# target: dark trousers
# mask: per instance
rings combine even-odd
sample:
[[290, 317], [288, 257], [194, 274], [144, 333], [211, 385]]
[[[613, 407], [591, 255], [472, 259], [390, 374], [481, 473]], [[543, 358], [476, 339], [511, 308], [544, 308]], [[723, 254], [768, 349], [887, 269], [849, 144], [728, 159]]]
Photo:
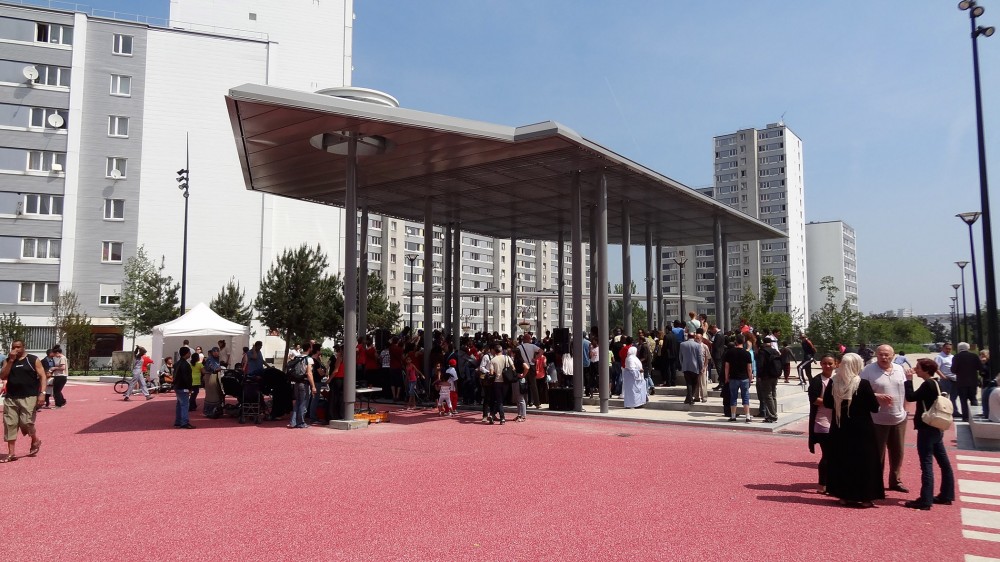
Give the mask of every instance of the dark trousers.
[[494, 383], [492, 386], [493, 393], [490, 405], [490, 416], [495, 419], [505, 420], [503, 404], [504, 400], [504, 391], [507, 384]]
[[828, 439], [828, 434], [817, 434], [817, 444], [820, 446], [821, 456], [818, 466], [818, 484], [821, 486], [826, 486], [829, 462], [827, 455]]
[[[733, 417], [734, 414], [731, 403], [731, 394], [729, 390], [729, 385], [720, 378], [720, 383], [722, 386], [721, 395], [723, 407], [723, 412], [725, 417]], [[723, 372], [723, 379], [724, 377], [724, 370]]]
[[328, 420], [342, 420], [344, 409], [344, 378], [332, 378], [330, 381], [330, 393], [327, 405], [328, 413]]
[[812, 379], [811, 366], [814, 359], [814, 354], [807, 354], [797, 367], [797, 370], [800, 382], [810, 383]]
[[685, 403], [692, 404], [694, 400], [696, 386], [700, 384], [699, 377], [699, 373], [685, 371], [683, 372], [686, 386], [686, 390]]
[[596, 362], [592, 362], [585, 370], [585, 394], [590, 395], [598, 391], [598, 366]]
[[928, 506], [932, 505], [934, 496], [933, 491], [934, 484], [933, 461], [936, 460], [942, 474], [941, 486], [939, 495], [944, 500], [954, 501], [955, 497], [954, 488], [954, 477], [950, 462], [943, 443], [943, 431], [930, 427], [917, 429], [917, 451], [920, 462], [921, 472], [921, 480], [920, 503]]
[[886, 451], [888, 451], [890, 469], [888, 482], [890, 487], [901, 484], [900, 478], [903, 455], [906, 424], [906, 419], [895, 425], [886, 425], [874, 424], [877, 447], [880, 452], [882, 474], [885, 470], [885, 461]]
[[492, 385], [481, 385], [482, 405], [482, 414], [484, 419], [491, 415], [493, 400], [493, 392]]
[[777, 412], [776, 389], [778, 379], [769, 377], [758, 377], [755, 383], [759, 401], [760, 401], [760, 416], [769, 420], [776, 420], [778, 417]]
[[52, 392], [55, 400], [55, 406], [60, 407], [67, 403], [62, 391], [67, 382], [67, 377], [63, 376], [57, 376], [53, 378], [53, 388]]
[[189, 411], [197, 411], [197, 398], [200, 391], [200, 386], [194, 386], [191, 390], [189, 404]]
[[975, 397], [976, 387], [965, 386], [961, 387], [954, 385], [953, 386], [961, 403], [962, 409], [961, 416], [962, 420], [968, 422], [971, 414], [970, 407], [970, 402], [974, 404], [976, 400]]
[[[534, 372], [529, 370], [526, 380], [529, 392], [528, 406], [534, 405], [540, 407], [541, 404], [540, 399], [540, 394], [538, 386], [538, 381], [535, 377]], [[543, 383], [544, 385], [544, 378]]]

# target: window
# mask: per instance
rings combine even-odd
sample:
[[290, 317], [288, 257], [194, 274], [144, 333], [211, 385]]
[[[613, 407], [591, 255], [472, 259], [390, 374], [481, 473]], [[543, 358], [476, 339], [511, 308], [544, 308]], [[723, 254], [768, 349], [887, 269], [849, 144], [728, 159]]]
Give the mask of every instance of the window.
[[22, 258], [35, 259], [56, 259], [60, 258], [61, 244], [61, 240], [57, 239], [35, 238], [24, 238], [22, 241]]
[[25, 215], [63, 215], [63, 197], [61, 196], [30, 194], [26, 194], [24, 201], [24, 209], [23, 211]]
[[68, 88], [70, 84], [71, 70], [67, 68], [50, 65], [34, 65], [39, 77], [32, 83], [53, 86], [64, 87]]
[[127, 97], [131, 95], [131, 77], [129, 76], [111, 74], [110, 91], [111, 95], [121, 96], [125, 96]]
[[36, 23], [36, 42], [66, 45], [72, 45], [73, 39], [73, 27], [46, 23]]
[[65, 154], [61, 153], [42, 151], [28, 151], [27, 171], [46, 172], [60, 172], [64, 171], [65, 163]]
[[[51, 128], [60, 129], [66, 127], [67, 117], [66, 111], [48, 108], [31, 108], [29, 118], [29, 128]], [[58, 115], [62, 120], [62, 124], [58, 127], [53, 127], [49, 120], [52, 115]]]
[[122, 199], [105, 199], [104, 218], [106, 220], [124, 220], [124, 207], [125, 201]]
[[[117, 179], [126, 177], [127, 165], [127, 158], [117, 157], [107, 157], [106, 177]], [[118, 171], [118, 178], [115, 178], [114, 171]]]
[[379, 236], [370, 236], [369, 235], [368, 240], [369, 245], [381, 246], [381, 237]]
[[381, 254], [382, 253], [376, 252], [374, 253], [369, 253], [369, 260], [375, 262], [380, 262], [382, 261]]
[[121, 116], [110, 115], [108, 123], [108, 136], [126, 138], [129, 136], [129, 117]]
[[100, 293], [100, 305], [105, 306], [117, 306], [120, 302], [121, 285], [112, 285], [100, 284], [99, 295]]
[[24, 303], [51, 304], [58, 293], [58, 284], [53, 283], [35, 282], [26, 282], [20, 284], [19, 302]]
[[121, 34], [114, 34], [113, 39], [113, 54], [127, 56], [131, 56], [133, 52], [133, 36]]
[[122, 248], [123, 242], [105, 241], [102, 244], [102, 263], [122, 263]]

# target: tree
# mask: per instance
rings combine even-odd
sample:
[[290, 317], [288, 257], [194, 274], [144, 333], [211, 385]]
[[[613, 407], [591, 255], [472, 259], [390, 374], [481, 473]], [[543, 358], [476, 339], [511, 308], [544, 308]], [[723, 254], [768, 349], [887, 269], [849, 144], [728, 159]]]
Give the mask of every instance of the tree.
[[368, 278], [367, 302], [368, 328], [382, 328], [394, 331], [399, 326], [401, 319], [400, 304], [388, 301], [384, 283], [379, 274], [371, 271]]
[[127, 260], [124, 266], [124, 274], [118, 308], [115, 317], [125, 334], [131, 333], [134, 344], [135, 335], [149, 333], [155, 326], [179, 317], [179, 284], [173, 282], [172, 277], [164, 275], [165, 267], [165, 259], [161, 258], [161, 265], [157, 269], [148, 257], [143, 246], [138, 247], [135, 255]]
[[770, 275], [764, 275], [761, 280], [761, 288], [759, 297], [748, 286], [743, 292], [737, 312], [738, 318], [745, 318], [748, 324], [761, 333], [770, 333], [777, 328], [780, 332], [783, 338], [790, 338], [795, 328], [791, 314], [784, 312], [776, 312], [772, 310], [774, 302], [778, 294], [776, 277]]
[[85, 369], [88, 365], [90, 352], [93, 344], [92, 320], [82, 311], [76, 293], [72, 291], [61, 291], [53, 303], [51, 312], [53, 324], [56, 332], [56, 341], [66, 346], [65, 353], [71, 369]]
[[74, 312], [67, 315], [64, 323], [67, 360], [71, 369], [85, 370], [89, 365], [90, 354], [94, 340], [91, 320], [85, 313]]
[[931, 342], [943, 342], [950, 338], [948, 328], [936, 319], [932, 322], [929, 322], [926, 317], [921, 316], [917, 319], [928, 329], [931, 334]]
[[209, 307], [220, 316], [232, 322], [245, 326], [249, 326], [253, 319], [253, 310], [251, 305], [245, 301], [245, 292], [234, 278], [232, 277], [226, 285], [214, 299], [210, 302]]
[[314, 249], [304, 244], [296, 249], [286, 249], [269, 268], [254, 303], [258, 318], [265, 326], [282, 334], [286, 344], [285, 355], [291, 342], [336, 335], [341, 332], [343, 323], [343, 302], [341, 298], [338, 314], [337, 305], [340, 283], [339, 277], [326, 274], [329, 260], [318, 244]]
[[854, 301], [853, 297], [846, 297], [838, 308], [836, 301], [839, 290], [834, 283], [833, 276], [826, 276], [821, 279], [820, 289], [826, 296], [826, 301], [822, 307], [812, 315], [809, 328], [809, 335], [811, 340], [820, 352], [829, 351], [837, 351], [838, 344], [848, 345], [857, 340], [862, 315], [853, 310], [852, 306]]
[[[624, 329], [624, 300], [614, 299], [608, 303], [609, 317], [608, 327], [612, 329], [619, 327]], [[647, 315], [645, 310], [642, 306], [636, 299], [632, 299], [631, 304], [632, 326], [634, 333], [639, 329], [645, 329], [647, 322]], [[612, 287], [609, 287], [610, 292], [614, 294], [623, 294], [624, 284], [616, 284]], [[634, 295], [638, 293], [635, 281], [630, 284], [631, 290], [630, 294]]]
[[135, 255], [127, 259], [123, 267], [123, 277], [118, 307], [115, 313], [115, 320], [122, 329], [124, 334], [131, 334], [133, 342], [142, 322], [143, 298], [142, 292], [147, 279], [155, 273], [154, 265], [148, 257], [143, 246], [138, 246]]
[[0, 314], [0, 351], [5, 353], [9, 352], [11, 345], [13, 341], [24, 341], [27, 336], [27, 329], [21, 321], [15, 311], [9, 314], [6, 313]]

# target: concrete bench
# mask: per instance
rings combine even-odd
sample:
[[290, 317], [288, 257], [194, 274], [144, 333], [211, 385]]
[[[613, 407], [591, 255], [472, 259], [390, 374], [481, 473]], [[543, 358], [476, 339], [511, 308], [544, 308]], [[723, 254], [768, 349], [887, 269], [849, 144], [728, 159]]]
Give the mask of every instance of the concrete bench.
[[971, 417], [969, 423], [974, 445], [977, 450], [1000, 451], [1000, 423], [996, 422], [991, 422], [982, 418]]

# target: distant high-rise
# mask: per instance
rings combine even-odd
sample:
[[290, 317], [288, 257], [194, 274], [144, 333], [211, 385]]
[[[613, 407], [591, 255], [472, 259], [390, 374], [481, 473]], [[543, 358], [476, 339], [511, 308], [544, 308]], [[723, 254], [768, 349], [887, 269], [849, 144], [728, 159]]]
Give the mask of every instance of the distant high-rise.
[[[701, 189], [703, 193], [787, 233], [789, 238], [730, 244], [724, 259], [729, 285], [730, 310], [735, 314], [741, 297], [747, 288], [759, 295], [762, 276], [772, 275], [776, 280], [778, 292], [772, 310], [791, 313], [795, 321], [805, 323], [808, 319], [809, 302], [807, 275], [804, 204], [803, 154], [801, 141], [784, 123], [773, 123], [762, 129], [749, 128], [718, 136], [714, 140], [714, 181], [712, 187]], [[665, 249], [661, 277], [665, 294], [674, 299], [680, 289], [674, 260], [682, 251], [686, 260], [684, 267], [684, 286], [685, 308], [714, 317], [716, 309], [714, 301], [715, 282], [714, 265], [716, 259], [711, 246]], [[668, 319], [684, 316], [686, 312], [677, 310], [677, 300], [668, 299], [665, 312]]]
[[811, 222], [805, 225], [806, 234], [810, 316], [826, 304], [826, 295], [821, 289], [821, 280], [828, 276], [832, 278], [834, 286], [838, 289], [835, 304], [839, 307], [847, 297], [853, 300], [852, 308], [856, 311], [858, 294], [856, 248], [856, 238], [854, 229], [842, 221], [829, 221], [825, 222]]

